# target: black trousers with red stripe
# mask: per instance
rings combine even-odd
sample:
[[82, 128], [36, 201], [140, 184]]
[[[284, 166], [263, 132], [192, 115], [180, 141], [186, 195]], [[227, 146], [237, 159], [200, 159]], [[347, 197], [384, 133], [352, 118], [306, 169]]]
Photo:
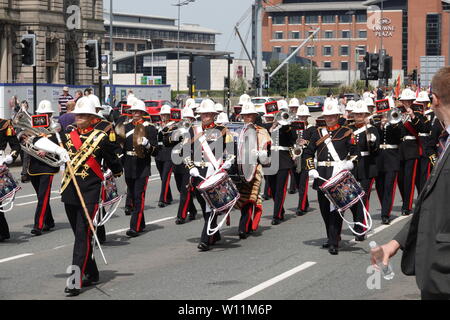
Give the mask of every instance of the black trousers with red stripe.
[[[8, 224], [6, 220], [5, 215], [3, 211], [0, 211], [0, 237], [5, 238], [10, 238], [10, 236]], [[2, 204], [0, 201], [0, 205]]]
[[[375, 178], [370, 179], [358, 180], [365, 193], [363, 200], [363, 204], [359, 201], [351, 207], [351, 211], [353, 216], [353, 222], [358, 222], [362, 224], [366, 224], [367, 222], [364, 218], [364, 206], [369, 211], [369, 206], [370, 196], [373, 184], [375, 182]], [[357, 233], [361, 233], [367, 229], [359, 225], [355, 225], [353, 228]]]
[[264, 182], [265, 180], [264, 187], [264, 191], [263, 196], [268, 198], [272, 197], [272, 193], [270, 188], [269, 177], [268, 175], [264, 175]]
[[162, 161], [156, 160], [156, 165], [162, 182], [161, 185], [161, 189], [160, 193], [159, 202], [169, 203], [173, 201], [170, 185], [170, 181], [173, 168], [173, 163], [170, 161]]
[[239, 233], [249, 233], [252, 229], [252, 219], [254, 203], [248, 203], [242, 207], [241, 210], [241, 215], [239, 225]]
[[295, 167], [290, 170], [290, 180], [289, 191], [293, 191], [294, 192], [298, 190], [300, 181], [300, 173], [297, 173], [296, 168], [297, 167]]
[[395, 198], [396, 189], [398, 172], [396, 171], [390, 171], [386, 172], [378, 172], [378, 175], [376, 179], [376, 188], [377, 192], [381, 205], [381, 218], [389, 218], [391, 214], [393, 205]]
[[306, 170], [302, 170], [299, 174], [299, 183], [298, 187], [299, 195], [299, 201], [298, 208], [296, 209], [306, 212], [309, 206], [308, 195], [309, 184], [309, 180], [308, 171]]
[[197, 210], [194, 204], [193, 199], [194, 194], [193, 189], [189, 184], [190, 176], [189, 172], [185, 173], [174, 173], [174, 175], [178, 191], [180, 192], [180, 199], [177, 217], [181, 219], [186, 219], [188, 211], [192, 215], [197, 215]]
[[54, 176], [52, 175], [40, 175], [36, 176], [30, 176], [30, 179], [37, 196], [38, 202], [35, 213], [34, 228], [41, 230], [44, 228], [44, 225], [52, 227], [54, 225], [54, 221], [50, 205], [50, 200], [52, 184]]
[[[82, 207], [81, 205], [77, 205], [65, 204], [65, 211], [75, 237], [74, 247], [73, 252], [72, 265], [79, 266], [81, 273], [80, 285], [82, 283], [82, 279], [85, 274], [91, 277], [97, 277], [99, 273], [95, 260], [92, 257], [92, 233], [90, 229]], [[98, 204], [85, 204], [91, 218], [92, 219], [98, 208]]]
[[284, 219], [285, 210], [284, 209], [284, 203], [286, 195], [288, 181], [289, 173], [289, 169], [282, 169], [277, 172], [277, 174], [268, 176], [270, 187], [272, 191], [274, 201], [274, 205], [273, 218], [276, 219]]
[[145, 197], [148, 181], [148, 177], [143, 178], [134, 179], [126, 178], [125, 180], [128, 188], [128, 192], [132, 201], [134, 205], [131, 212], [130, 229], [131, 229], [137, 232], [142, 232], [145, 228], [145, 219], [144, 215]]
[[431, 164], [428, 158], [422, 155], [419, 159], [417, 170], [416, 185], [417, 191], [418, 189], [418, 194], [420, 194], [426, 182], [430, 175], [431, 171]]
[[340, 234], [341, 234], [343, 220], [339, 214], [336, 210], [330, 212], [330, 203], [323, 192], [319, 190], [317, 190], [318, 201], [322, 217], [326, 228], [326, 232], [329, 245], [333, 245], [337, 247], [341, 238]]
[[418, 159], [411, 159], [409, 160], [405, 160], [400, 162], [400, 169], [398, 179], [398, 183], [400, 191], [403, 201], [402, 210], [412, 210], [414, 195], [414, 190], [416, 177], [417, 173]]

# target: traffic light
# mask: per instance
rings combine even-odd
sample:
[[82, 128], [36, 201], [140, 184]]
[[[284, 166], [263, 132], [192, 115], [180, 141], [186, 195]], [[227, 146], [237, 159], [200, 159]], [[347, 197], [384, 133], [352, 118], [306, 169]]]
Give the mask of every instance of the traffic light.
[[378, 80], [379, 78], [379, 54], [375, 53], [369, 55], [369, 62], [368, 79], [371, 80]]
[[85, 47], [86, 51], [86, 66], [92, 68], [98, 69], [99, 67], [99, 52], [98, 41], [96, 40], [87, 40]]
[[195, 87], [196, 85], [196, 76], [194, 75], [192, 79], [192, 83]]
[[384, 79], [391, 79], [392, 77], [392, 56], [386, 56], [384, 60]]
[[22, 35], [22, 41], [21, 39], [22, 49], [22, 64], [26, 66], [35, 66], [36, 64], [36, 38], [35, 34], [24, 34], [26, 35]]
[[260, 80], [260, 76], [258, 76], [260, 75], [256, 76], [254, 80], [255, 86], [256, 88], [260, 88], [261, 85]]
[[224, 88], [230, 88], [230, 82], [228, 77], [225, 77], [224, 80]]
[[417, 81], [417, 69], [414, 69], [412, 73], [412, 81]]
[[266, 72], [264, 75], [264, 81], [263, 88], [266, 89], [270, 88], [270, 80], [269, 73]]

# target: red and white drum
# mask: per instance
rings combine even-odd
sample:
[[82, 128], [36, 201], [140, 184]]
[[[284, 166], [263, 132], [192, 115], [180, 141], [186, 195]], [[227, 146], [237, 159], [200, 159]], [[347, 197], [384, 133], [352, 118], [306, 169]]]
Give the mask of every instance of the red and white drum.
[[11, 210], [13, 206], [15, 195], [21, 188], [16, 181], [10, 172], [6, 165], [0, 165], [0, 203], [2, 203], [0, 206], [0, 210], [7, 212]]
[[351, 207], [355, 204], [361, 199], [362, 199], [365, 193], [358, 181], [353, 176], [350, 171], [345, 170], [340, 172], [319, 187], [324, 192], [326, 196], [330, 201], [336, 208], [337, 210], [342, 212]]
[[200, 183], [197, 188], [201, 193], [212, 209], [216, 211], [224, 211], [234, 206], [234, 205], [240, 196], [238, 191], [235, 185], [229, 177], [227, 173], [223, 171], [221, 171], [216, 174], [211, 176], [205, 180]]

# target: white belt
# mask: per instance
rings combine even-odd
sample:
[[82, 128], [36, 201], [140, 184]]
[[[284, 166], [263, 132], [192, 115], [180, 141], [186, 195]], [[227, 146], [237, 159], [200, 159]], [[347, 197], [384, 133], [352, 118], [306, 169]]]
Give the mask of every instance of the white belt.
[[196, 167], [200, 167], [204, 168], [207, 167], [209, 162], [205, 162], [204, 161], [200, 162], [193, 162]]
[[419, 133], [418, 136], [423, 137], [429, 137], [430, 135], [430, 133]]
[[402, 138], [403, 141], [412, 140], [416, 140], [416, 137], [414, 136], [406, 136]]
[[370, 154], [370, 152], [368, 151], [362, 151], [360, 152], [361, 156], [369, 156]]
[[398, 149], [399, 146], [397, 145], [381, 144], [380, 147], [380, 149]]
[[330, 167], [335, 166], [339, 164], [339, 162], [333, 161], [320, 161], [316, 164], [319, 166], [326, 167]]
[[164, 146], [163, 142], [158, 142], [158, 146]]
[[272, 146], [271, 149], [273, 151], [289, 151], [289, 147], [279, 146]]
[[125, 153], [129, 156], [137, 156], [136, 152], [132, 151], [128, 151]]

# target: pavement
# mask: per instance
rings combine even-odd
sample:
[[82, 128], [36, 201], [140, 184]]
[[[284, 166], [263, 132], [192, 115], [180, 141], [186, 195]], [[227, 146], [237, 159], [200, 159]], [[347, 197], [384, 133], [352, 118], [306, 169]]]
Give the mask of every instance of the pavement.
[[[11, 240], [0, 244], [0, 299], [51, 299], [98, 300], [102, 299], [203, 300], [311, 300], [315, 299], [334, 300], [365, 300], [394, 299], [412, 300], [421, 298], [413, 277], [405, 277], [400, 270], [401, 252], [391, 260], [395, 276], [391, 281], [383, 280], [378, 273], [367, 273], [369, 265], [369, 241], [373, 240], [381, 244], [390, 240], [411, 217], [400, 217], [400, 195], [396, 196], [391, 226], [381, 225], [380, 206], [375, 191], [371, 194], [370, 209], [374, 222], [368, 240], [357, 244], [347, 226], [343, 227], [341, 247], [338, 256], [332, 256], [320, 246], [325, 240], [325, 230], [318, 206], [316, 192], [309, 188], [310, 211], [305, 215], [297, 218], [295, 211], [299, 194], [287, 195], [285, 205], [287, 219], [279, 225], [271, 226], [273, 200], [263, 202], [263, 215], [259, 229], [245, 240], [239, 240], [237, 228], [240, 214], [236, 209], [231, 214], [231, 225], [221, 228], [222, 240], [209, 252], [200, 252], [197, 248], [203, 224], [202, 215], [198, 215], [196, 220], [180, 225], [174, 224], [179, 196], [173, 178], [171, 184], [174, 201], [172, 205], [164, 208], [157, 207], [161, 183], [155, 166], [153, 165], [145, 202], [146, 231], [138, 238], [128, 238], [125, 233], [129, 226], [130, 217], [123, 213], [124, 199], [119, 209], [107, 225], [107, 241], [102, 247], [109, 264], [104, 263], [97, 249], [95, 254], [100, 273], [100, 284], [84, 289], [79, 297], [67, 298], [63, 292], [68, 275], [66, 271], [71, 262], [74, 238], [60, 199], [59, 187], [60, 175], [55, 176], [51, 198], [51, 205], [57, 228], [38, 237], [30, 235], [37, 198], [30, 183], [22, 184], [22, 190], [17, 194], [14, 211], [6, 214], [11, 232]], [[20, 167], [10, 169], [16, 178], [20, 178]], [[119, 190], [124, 191], [124, 178], [119, 178]], [[349, 211], [345, 216], [351, 220]], [[201, 206], [195, 201], [198, 211]]]

